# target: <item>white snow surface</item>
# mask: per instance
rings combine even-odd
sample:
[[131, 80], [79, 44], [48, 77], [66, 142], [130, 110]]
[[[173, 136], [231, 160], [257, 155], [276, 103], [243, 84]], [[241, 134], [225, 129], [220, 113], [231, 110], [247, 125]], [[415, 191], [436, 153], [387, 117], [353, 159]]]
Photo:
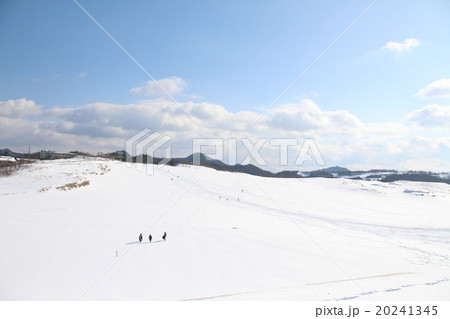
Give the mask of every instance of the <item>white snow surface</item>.
[[[394, 182], [390, 183], [341, 179], [295, 179], [265, 178], [237, 173], [221, 172], [203, 167], [184, 166], [156, 168], [152, 176], [126, 163], [77, 157], [73, 159], [36, 162], [11, 176], [0, 178], [0, 300], [9, 300], [262, 300], [450, 300], [450, 185], [437, 183]], [[145, 240], [140, 244], [137, 239], [142, 231]], [[167, 241], [160, 238], [167, 231]], [[154, 242], [147, 242], [151, 232]]]
[[14, 157], [8, 156], [0, 156], [0, 161], [16, 162], [16, 159]]

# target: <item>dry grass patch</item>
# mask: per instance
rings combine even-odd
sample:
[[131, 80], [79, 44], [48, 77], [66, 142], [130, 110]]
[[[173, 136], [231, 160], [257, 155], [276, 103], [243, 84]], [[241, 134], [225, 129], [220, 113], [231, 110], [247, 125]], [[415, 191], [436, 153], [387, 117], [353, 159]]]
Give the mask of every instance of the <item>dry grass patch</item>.
[[84, 187], [89, 185], [90, 183], [91, 182], [87, 180], [79, 183], [75, 182], [71, 183], [61, 186], [55, 188], [62, 191], [65, 191], [78, 188]]
[[50, 187], [44, 187], [40, 189], [39, 192], [44, 192], [52, 188]]
[[109, 166], [104, 164], [100, 164], [99, 166], [101, 170], [101, 171], [100, 175], [104, 175], [110, 171], [110, 170]]
[[28, 167], [28, 166], [34, 162], [35, 161], [25, 160], [17, 160], [13, 162], [11, 161], [0, 161], [0, 177], [3, 176], [8, 176], [12, 175], [21, 169]]

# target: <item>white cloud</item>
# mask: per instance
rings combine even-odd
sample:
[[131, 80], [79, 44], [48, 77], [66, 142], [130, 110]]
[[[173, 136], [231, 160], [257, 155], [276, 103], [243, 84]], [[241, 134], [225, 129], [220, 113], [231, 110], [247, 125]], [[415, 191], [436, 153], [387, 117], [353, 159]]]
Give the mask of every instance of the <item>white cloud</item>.
[[364, 123], [360, 130], [363, 135], [368, 135], [381, 137], [385, 138], [392, 137], [398, 138], [402, 138], [408, 135], [409, 131], [407, 126], [401, 123], [391, 122], [377, 122], [373, 123]]
[[87, 75], [87, 73], [83, 72], [82, 72], [78, 74], [77, 77], [82, 78], [86, 77]]
[[171, 95], [175, 95], [180, 93], [184, 91], [187, 87], [186, 82], [182, 78], [174, 76], [176, 77], [171, 77], [158, 80], [156, 82], [151, 80], [146, 82], [143, 86], [134, 88], [129, 91], [134, 94], [146, 96], [162, 96], [167, 94]]
[[444, 137], [432, 138], [420, 136], [411, 136], [408, 140], [401, 143], [401, 147], [406, 151], [404, 152], [419, 154], [423, 155], [433, 153], [437, 153], [443, 151], [450, 151], [450, 137]]
[[450, 128], [450, 106], [442, 106], [435, 104], [431, 104], [407, 114], [406, 118], [410, 121], [424, 127], [449, 128]]
[[[449, 164], [440, 159], [450, 156], [450, 138], [440, 137], [435, 138], [415, 136], [411, 128], [404, 124], [392, 122], [369, 123], [360, 121], [356, 116], [345, 110], [324, 111], [311, 100], [303, 100], [296, 104], [286, 104], [274, 109], [261, 117], [255, 126], [251, 125], [261, 114], [252, 111], [231, 112], [221, 105], [209, 103], [186, 102], [176, 103], [167, 99], [158, 98], [129, 104], [94, 103], [76, 107], [64, 108], [57, 107], [42, 109], [34, 101], [23, 99], [0, 102], [0, 145], [21, 152], [30, 145], [33, 149], [47, 148], [65, 151], [76, 149], [93, 152], [123, 149], [127, 139], [144, 128], [162, 132], [172, 137], [172, 156], [185, 156], [192, 152], [192, 138], [250, 138], [254, 142], [259, 138], [293, 138], [299, 140], [306, 138], [314, 138], [328, 165], [349, 165], [354, 168], [392, 167], [408, 169], [408, 163], [423, 163], [424, 167], [433, 163], [442, 163], [434, 170], [450, 168]], [[445, 127], [450, 124], [449, 107], [430, 106], [408, 114], [407, 118], [413, 123], [421, 120], [423, 126], [431, 123]], [[277, 147], [270, 147], [268, 143], [262, 149], [266, 161], [272, 164], [267, 169], [279, 169]], [[186, 112], [196, 119], [198, 126], [184, 113]], [[304, 169], [290, 166], [282, 169]]]
[[381, 48], [381, 50], [385, 50], [393, 52], [397, 54], [398, 55], [404, 52], [409, 50], [410, 48], [415, 47], [420, 45], [420, 41], [418, 39], [412, 38], [408, 38], [410, 39], [407, 39], [402, 42], [396, 42], [392, 41], [388, 42], [385, 46]]
[[425, 87], [426, 88], [420, 90], [416, 95], [417, 96], [423, 98], [439, 98], [443, 97], [446, 98], [450, 98], [450, 79], [442, 79], [429, 84]]
[[298, 132], [319, 131], [330, 133], [345, 133], [361, 126], [361, 123], [355, 116], [344, 110], [328, 111], [322, 111], [319, 106], [309, 99], [304, 99], [298, 104], [289, 104], [283, 105], [271, 111], [270, 112], [271, 117], [268, 123], [269, 126], [285, 130]]
[[23, 99], [10, 100], [4, 101], [0, 101], [0, 116], [14, 117], [18, 118], [30, 116], [38, 116], [41, 112], [41, 107], [35, 104], [34, 101]]
[[118, 146], [123, 144], [123, 138], [111, 137], [94, 137], [81, 134], [66, 133], [59, 128], [62, 124], [50, 120], [46, 121], [35, 121], [27, 119], [17, 118], [10, 118], [0, 117], [0, 145], [18, 151], [26, 151], [30, 145], [33, 152], [45, 148], [54, 149], [60, 151], [83, 150], [91, 151], [95, 153], [99, 150], [106, 150], [117, 149]]

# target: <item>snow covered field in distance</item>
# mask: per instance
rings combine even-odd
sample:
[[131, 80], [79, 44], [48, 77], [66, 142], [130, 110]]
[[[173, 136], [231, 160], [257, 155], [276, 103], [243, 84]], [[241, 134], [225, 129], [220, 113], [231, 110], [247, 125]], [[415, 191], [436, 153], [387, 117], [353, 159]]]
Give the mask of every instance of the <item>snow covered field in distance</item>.
[[[298, 300], [450, 300], [450, 184], [399, 182], [392, 183], [324, 178], [298, 179], [266, 178], [237, 173], [220, 172], [204, 167], [182, 166], [156, 168], [153, 176], [119, 162], [78, 157], [74, 159], [37, 162], [7, 177], [0, 177], [0, 300]], [[138, 243], [138, 233], [144, 233], [144, 242]], [[152, 243], [147, 242], [150, 232], [153, 237]], [[160, 238], [167, 231], [167, 241]]]

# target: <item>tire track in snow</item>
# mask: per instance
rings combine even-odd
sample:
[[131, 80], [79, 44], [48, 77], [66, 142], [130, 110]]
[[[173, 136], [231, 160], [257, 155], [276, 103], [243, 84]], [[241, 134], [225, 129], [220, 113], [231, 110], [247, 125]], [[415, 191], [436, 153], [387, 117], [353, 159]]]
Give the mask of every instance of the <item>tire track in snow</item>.
[[[443, 279], [432, 282], [413, 284], [404, 285], [396, 287], [391, 288], [387, 288], [379, 291], [378, 290], [374, 290], [351, 296], [346, 296], [330, 300], [334, 301], [342, 301], [356, 299], [363, 296], [371, 295], [379, 293], [384, 293], [393, 292], [401, 290], [408, 288], [420, 286], [430, 286], [439, 284], [450, 280], [447, 278], [443, 278]], [[248, 291], [210, 296], [194, 298], [183, 299], [179, 301], [196, 301], [207, 300], [230, 297], [244, 295], [255, 294], [267, 292], [271, 292], [277, 290], [293, 289], [298, 288], [303, 288], [303, 286], [292, 286], [290, 287], [281, 287], [277, 288], [260, 290]], [[387, 277], [405, 275], [411, 275], [415, 273], [409, 272], [401, 272], [399, 273], [393, 273], [370, 276], [356, 278], [315, 283], [306, 284], [306, 286], [311, 286], [328, 284], [346, 282], [353, 280], [360, 280], [380, 278]]]
[[346, 279], [329, 281], [323, 282], [313, 283], [307, 284], [307, 286], [320, 285], [334, 283], [346, 282], [354, 280], [360, 280], [376, 278], [388, 277], [395, 276], [404, 275], [415, 274], [412, 272], [401, 272], [399, 273], [393, 273], [378, 275], [369, 276], [361, 277], [350, 279]]

